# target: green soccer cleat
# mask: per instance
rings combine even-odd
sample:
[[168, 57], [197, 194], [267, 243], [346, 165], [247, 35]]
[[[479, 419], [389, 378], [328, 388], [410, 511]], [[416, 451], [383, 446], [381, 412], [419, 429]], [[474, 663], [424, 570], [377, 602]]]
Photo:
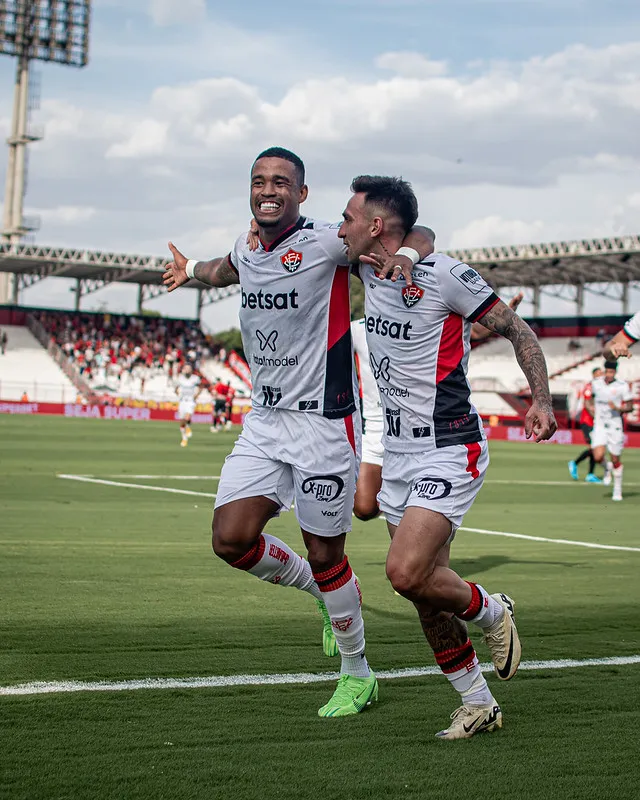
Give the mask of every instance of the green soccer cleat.
[[316, 600], [317, 607], [323, 619], [323, 651], [326, 656], [331, 657], [338, 655], [339, 651], [338, 647], [332, 627], [331, 620], [325, 605], [321, 600]]
[[359, 713], [378, 699], [378, 681], [372, 672], [368, 678], [361, 678], [345, 674], [340, 676], [335, 692], [327, 704], [320, 708], [317, 714], [321, 717], [341, 717]]

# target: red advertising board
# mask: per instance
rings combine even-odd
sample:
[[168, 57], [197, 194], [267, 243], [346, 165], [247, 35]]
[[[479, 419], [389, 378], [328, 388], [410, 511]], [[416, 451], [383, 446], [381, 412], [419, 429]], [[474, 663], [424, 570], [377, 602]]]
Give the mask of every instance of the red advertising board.
[[[178, 421], [177, 409], [151, 409], [143, 407], [107, 406], [53, 403], [20, 402], [16, 401], [0, 401], [0, 413], [19, 415], [57, 415], [72, 418], [116, 419], [127, 420]], [[527, 440], [522, 426], [498, 426], [484, 428], [489, 440], [533, 443], [533, 439]], [[548, 444], [584, 444], [582, 431], [563, 429], [557, 431]], [[234, 406], [232, 421], [237, 424], [241, 423], [249, 409], [248, 405]], [[629, 432], [625, 434], [625, 447], [640, 447], [640, 432]], [[211, 424], [211, 413], [195, 413], [192, 418], [193, 423]]]

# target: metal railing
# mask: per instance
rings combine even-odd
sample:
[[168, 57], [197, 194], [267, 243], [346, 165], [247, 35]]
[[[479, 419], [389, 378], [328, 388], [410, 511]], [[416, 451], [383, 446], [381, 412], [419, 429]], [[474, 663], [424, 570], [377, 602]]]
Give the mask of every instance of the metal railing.
[[45, 383], [36, 380], [12, 381], [0, 379], [0, 401], [18, 401], [46, 403], [75, 403], [78, 397], [78, 392], [76, 388], [67, 384]]

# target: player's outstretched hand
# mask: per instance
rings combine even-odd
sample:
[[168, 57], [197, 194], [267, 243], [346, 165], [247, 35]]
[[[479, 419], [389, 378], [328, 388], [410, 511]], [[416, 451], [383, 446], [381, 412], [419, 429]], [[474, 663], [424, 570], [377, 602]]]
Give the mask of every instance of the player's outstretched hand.
[[260, 241], [259, 236], [259, 230], [258, 225], [255, 219], [256, 218], [252, 218], [250, 224], [250, 228], [248, 232], [246, 241], [249, 247], [250, 251], [254, 251], [258, 249]]
[[172, 242], [168, 242], [168, 246], [173, 256], [174, 260], [167, 265], [165, 273], [163, 275], [163, 282], [169, 292], [173, 291], [189, 281], [186, 271], [187, 258], [174, 246]]
[[552, 409], [548, 407], [533, 403], [525, 418], [525, 433], [527, 440], [533, 436], [535, 441], [538, 442], [550, 439], [557, 430], [557, 424]]
[[521, 291], [514, 295], [509, 302], [509, 308], [515, 312], [521, 303], [524, 298], [524, 293]]
[[413, 263], [407, 256], [399, 255], [384, 256], [371, 252], [368, 256], [364, 255], [359, 258], [361, 262], [371, 265], [374, 269], [379, 279], [384, 280], [390, 275], [392, 282], [397, 281], [400, 274], [403, 275], [407, 285], [412, 285], [412, 275]]
[[624, 342], [612, 342], [605, 345], [604, 352], [608, 355], [612, 356], [614, 359], [625, 358], [632, 358], [628, 343]]

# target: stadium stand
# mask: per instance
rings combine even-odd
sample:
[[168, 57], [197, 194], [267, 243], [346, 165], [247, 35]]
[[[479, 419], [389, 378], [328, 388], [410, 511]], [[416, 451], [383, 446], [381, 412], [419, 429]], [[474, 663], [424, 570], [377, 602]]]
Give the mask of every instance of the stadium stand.
[[23, 326], [3, 325], [2, 330], [7, 334], [7, 343], [5, 355], [0, 355], [0, 396], [4, 400], [24, 400], [44, 402], [74, 402], [78, 394], [78, 390], [29, 329]]
[[[214, 340], [203, 333], [197, 322], [156, 317], [128, 316], [117, 314], [89, 314], [54, 311], [38, 311], [33, 314], [34, 321], [41, 325], [55, 346], [59, 348], [67, 362], [97, 395], [111, 394], [123, 398], [160, 402], [175, 401], [175, 381], [184, 363], [191, 363], [202, 375], [206, 383], [231, 383], [237, 394], [246, 394], [247, 387], [223, 362], [226, 354]], [[204, 403], [211, 401], [210, 393], [205, 390], [201, 396]]]

